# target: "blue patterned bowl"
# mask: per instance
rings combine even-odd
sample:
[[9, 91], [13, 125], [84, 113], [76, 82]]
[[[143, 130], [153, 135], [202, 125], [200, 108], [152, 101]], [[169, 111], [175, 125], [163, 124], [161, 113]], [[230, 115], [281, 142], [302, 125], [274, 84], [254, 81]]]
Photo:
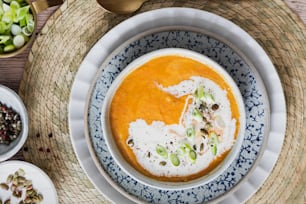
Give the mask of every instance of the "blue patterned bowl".
[[[165, 48], [150, 52], [134, 60], [119, 74], [110, 87], [104, 100], [102, 111], [101, 123], [106, 143], [111, 154], [115, 161], [125, 173], [129, 175], [139, 182], [145, 185], [165, 190], [179, 190], [197, 187], [210, 182], [222, 174], [226, 170], [236, 157], [240, 150], [243, 140], [245, 132], [245, 110], [242, 96], [238, 87], [229, 74], [219, 64], [202, 54], [190, 50], [179, 48]], [[155, 58], [170, 55], [180, 56], [190, 58], [208, 66], [220, 75], [229, 84], [238, 104], [240, 117], [239, 124], [240, 122], [239, 133], [235, 143], [228, 154], [220, 164], [213, 170], [209, 173], [199, 178], [184, 182], [169, 182], [157, 180], [144, 175], [131, 166], [121, 153], [112, 134], [110, 118], [110, 108], [113, 97], [119, 87], [128, 74], [134, 71], [142, 65]]]

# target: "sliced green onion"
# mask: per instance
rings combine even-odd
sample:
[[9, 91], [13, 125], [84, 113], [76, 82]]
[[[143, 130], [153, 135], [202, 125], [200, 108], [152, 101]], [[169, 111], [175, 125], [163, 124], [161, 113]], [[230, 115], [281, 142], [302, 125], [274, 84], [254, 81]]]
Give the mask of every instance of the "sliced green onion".
[[8, 24], [13, 23], [15, 15], [14, 14], [12, 11], [13, 10], [9, 10], [5, 12], [2, 17], [2, 22], [4, 22]]
[[199, 86], [195, 92], [195, 94], [194, 94], [197, 99], [201, 99], [204, 95], [204, 87], [203, 86]]
[[211, 149], [213, 155], [215, 156], [217, 153], [217, 144], [219, 143], [219, 139], [217, 135], [215, 134], [217, 133], [211, 132], [209, 135], [210, 139]]
[[25, 35], [21, 33], [21, 34], [24, 38], [25, 42], [28, 42], [30, 40], [29, 36], [25, 36]]
[[23, 7], [28, 5], [28, 3], [22, 0], [17, 0], [17, 2], [21, 5], [19, 6]]
[[186, 154], [186, 150], [184, 146], [180, 146], [177, 151], [178, 154], [182, 155]]
[[10, 36], [10, 39], [5, 42], [4, 45], [6, 46], [12, 44], [13, 44], [13, 40]]
[[20, 8], [20, 4], [16, 1], [11, 1], [10, 6], [11, 9], [16, 11], [16, 10]]
[[5, 36], [7, 35], [3, 36], [0, 36], [0, 44], [5, 44], [10, 38], [10, 36]]
[[19, 21], [20, 28], [21, 27], [23, 27], [27, 25], [26, 23], [26, 19], [23, 19]]
[[15, 49], [14, 45], [11, 44], [4, 47], [4, 52], [10, 52], [14, 50], [15, 50]]
[[194, 119], [198, 121], [199, 122], [201, 122], [203, 119], [202, 113], [197, 109], [194, 109], [192, 113]]
[[188, 155], [191, 160], [194, 161], [195, 161], [197, 157], [197, 153], [193, 150], [191, 150]]
[[30, 20], [27, 25], [27, 30], [32, 33], [34, 30], [34, 21], [32, 20]]
[[17, 35], [21, 33], [21, 31], [22, 31], [20, 26], [15, 24], [12, 24], [11, 28], [11, 32], [13, 35]]
[[171, 154], [170, 157], [171, 163], [175, 166], [179, 166], [180, 165], [180, 161], [177, 155], [175, 154]]
[[4, 4], [3, 2], [2, 7], [4, 11], [5, 12], [9, 10], [10, 10], [10, 6], [5, 3]]
[[217, 146], [218, 145], [214, 144], [211, 149], [213, 155], [215, 156], [217, 153]]
[[14, 37], [13, 42], [14, 45], [17, 49], [22, 47], [25, 43], [25, 40], [23, 36], [22, 35], [18, 35]]
[[188, 128], [186, 130], [186, 136], [189, 138], [193, 138], [195, 135], [195, 129], [192, 127]]
[[211, 103], [215, 102], [215, 100], [212, 94], [208, 93], [204, 93], [204, 98], [203, 96], [201, 100], [205, 101], [207, 103]]
[[0, 22], [0, 34], [4, 34], [7, 30], [7, 24], [4, 22]]
[[34, 25], [34, 18], [32, 14], [31, 13], [27, 13], [25, 17], [27, 24], [32, 24], [33, 23]]
[[23, 27], [22, 29], [22, 33], [27, 36], [29, 36], [33, 33], [30, 31], [29, 31], [27, 27]]
[[17, 22], [21, 21], [21, 20], [26, 18], [26, 16], [29, 12], [30, 6], [25, 6], [23, 7], [22, 7], [16, 10], [16, 18]]
[[165, 158], [168, 158], [168, 154], [167, 150], [164, 146], [160, 145], [157, 145], [156, 150], [157, 154]]
[[179, 150], [182, 154], [186, 154], [186, 153], [191, 151], [192, 150], [191, 146], [187, 143], [182, 144], [179, 148]]
[[212, 132], [209, 134], [210, 142], [212, 144], [218, 144], [219, 143], [219, 139], [216, 133]]
[[0, 1], [0, 19], [4, 13], [4, 10], [2, 4], [3, 4], [1, 0]]

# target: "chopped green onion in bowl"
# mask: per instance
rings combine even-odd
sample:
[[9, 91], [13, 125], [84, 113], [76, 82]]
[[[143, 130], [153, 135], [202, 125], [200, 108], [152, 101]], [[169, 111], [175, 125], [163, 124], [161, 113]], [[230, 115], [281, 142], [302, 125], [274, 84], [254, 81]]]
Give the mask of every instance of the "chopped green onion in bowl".
[[22, 47], [29, 41], [29, 37], [33, 34], [35, 26], [34, 18], [31, 12], [30, 5], [24, 0], [0, 0], [0, 54], [10, 53]]

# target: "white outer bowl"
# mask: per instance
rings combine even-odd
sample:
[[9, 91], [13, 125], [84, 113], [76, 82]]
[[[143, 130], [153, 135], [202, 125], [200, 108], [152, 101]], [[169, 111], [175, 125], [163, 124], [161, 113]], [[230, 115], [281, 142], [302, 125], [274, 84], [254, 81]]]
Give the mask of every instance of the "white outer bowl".
[[0, 144], [0, 162], [8, 159], [15, 155], [22, 147], [24, 144], [28, 136], [28, 115], [25, 107], [23, 102], [19, 96], [12, 90], [7, 87], [0, 85], [0, 102], [4, 104], [8, 107], [10, 107], [14, 109], [20, 116], [22, 124], [22, 129], [20, 135], [13, 141], [8, 145], [2, 144]]
[[[196, 187], [208, 183], [223, 173], [233, 161], [239, 152], [243, 141], [245, 129], [245, 110], [242, 96], [236, 84], [229, 74], [218, 64], [209, 58], [196, 52], [185, 49], [177, 48], [165, 48], [148, 53], [138, 58], [132, 62], [119, 74], [110, 87], [105, 97], [102, 109], [102, 116], [101, 120], [102, 124], [102, 128], [106, 143], [111, 154], [115, 161], [125, 173], [132, 177], [139, 182], [152, 187], [167, 190], [179, 190]], [[117, 146], [111, 131], [109, 117], [112, 98], [123, 81], [129, 74], [147, 62], [155, 58], [163, 56], [168, 56], [173, 55], [187, 57], [207, 65], [218, 73], [224, 78], [231, 88], [239, 106], [240, 118], [240, 127], [238, 136], [234, 145], [225, 159], [212, 171], [208, 175], [186, 182], [165, 182], [156, 180], [148, 177], [140, 173], [125, 160]]]

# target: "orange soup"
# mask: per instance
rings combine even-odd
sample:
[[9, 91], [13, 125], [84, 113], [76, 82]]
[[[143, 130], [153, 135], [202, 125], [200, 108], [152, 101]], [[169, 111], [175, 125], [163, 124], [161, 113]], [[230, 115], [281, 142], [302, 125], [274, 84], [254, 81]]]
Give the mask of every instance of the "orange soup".
[[114, 95], [110, 106], [110, 121], [112, 133], [117, 145], [125, 159], [136, 169], [143, 174], [154, 179], [173, 182], [188, 181], [195, 179], [207, 174], [223, 161], [233, 145], [238, 134], [240, 117], [237, 102], [229, 85], [222, 76], [208, 66], [190, 58], [170, 55], [152, 59], [141, 66], [126, 76]]

